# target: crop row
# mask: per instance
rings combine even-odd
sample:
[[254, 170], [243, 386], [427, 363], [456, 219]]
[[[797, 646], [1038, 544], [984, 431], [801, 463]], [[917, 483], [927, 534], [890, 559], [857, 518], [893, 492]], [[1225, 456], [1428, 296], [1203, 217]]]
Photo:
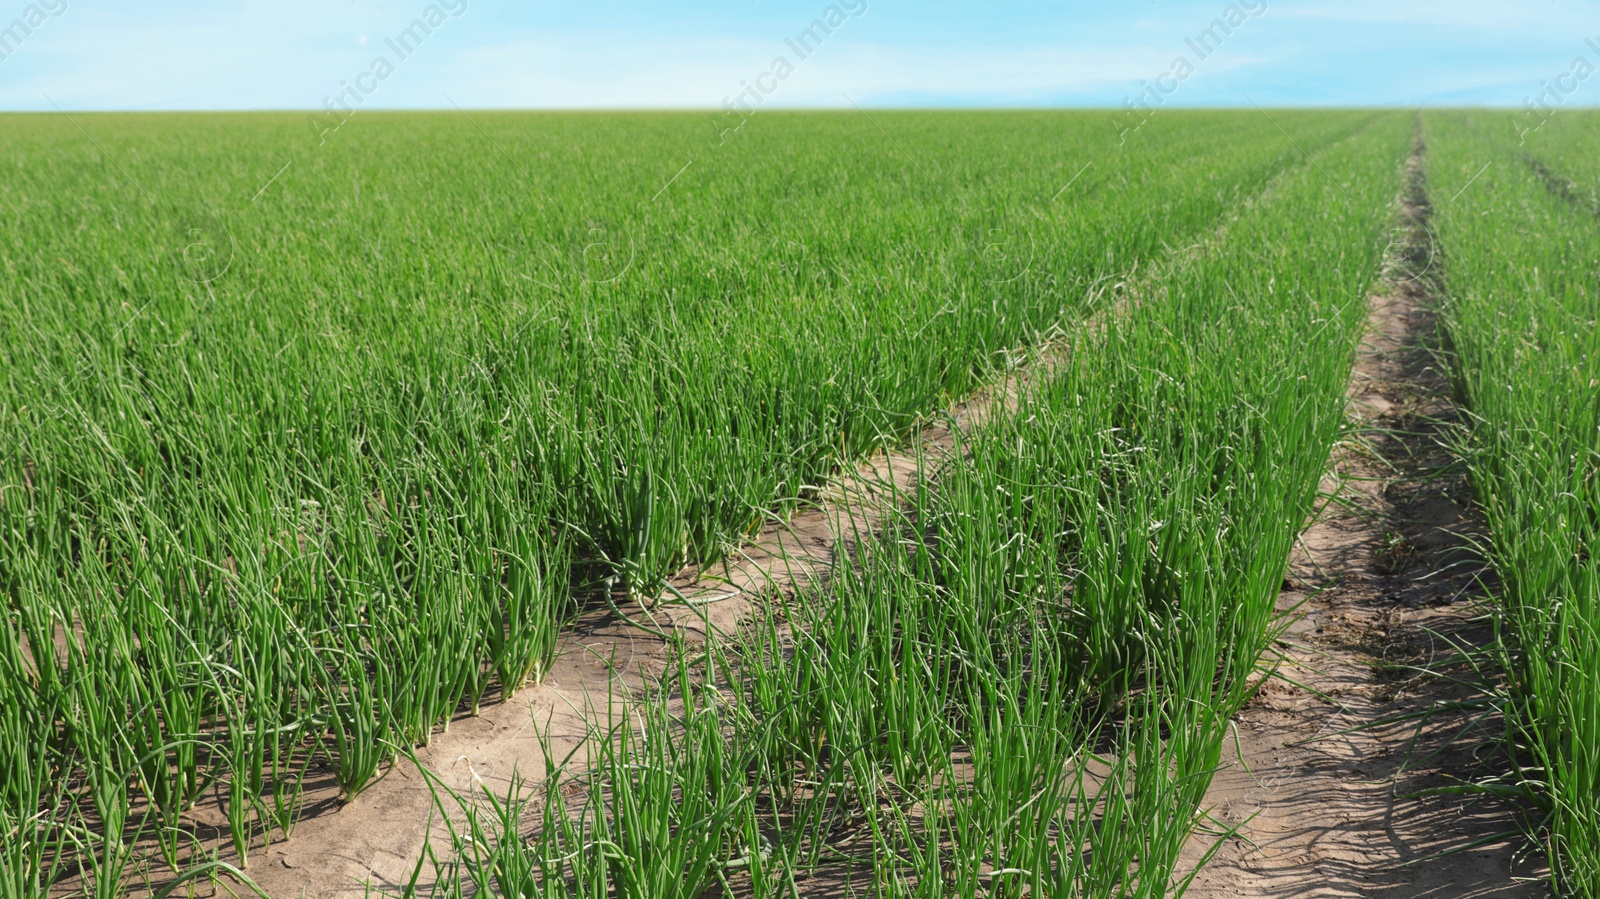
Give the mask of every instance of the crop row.
[[686, 653], [656, 695], [614, 731], [597, 726], [593, 769], [561, 772], [541, 789], [469, 797], [438, 789], [445, 811], [467, 810], [443, 882], [448, 895], [690, 897], [721, 888], [725, 894], [778, 897], [816, 890], [887, 896], [1167, 896], [1188, 882], [1180, 854], [1200, 823], [1202, 799], [1220, 762], [1229, 720], [1260, 683], [1262, 657], [1280, 624], [1276, 603], [1291, 544], [1313, 509], [1329, 449], [1342, 431], [1349, 368], [1379, 268], [1413, 129], [1410, 116], [1386, 113], [1353, 137], [1319, 149], [1227, 224], [1223, 238], [1162, 274], [1125, 313], [1073, 335], [1068, 361], [1007, 414], [977, 431], [910, 498], [904, 517], [835, 570], [829, 584], [722, 645]]
[[235, 857], [294, 826], [310, 766], [325, 763], [347, 797], [367, 786], [390, 757], [498, 688], [507, 694], [544, 670], [575, 592], [619, 584], [644, 594], [687, 561], [708, 562], [822, 481], [839, 462], [899, 436], [1027, 346], [1078, 320], [1110, 283], [1172, 245], [1191, 240], [1300, 156], [1370, 124], [1370, 114], [1171, 116], [1119, 149], [1094, 115], [777, 115], [717, 146], [689, 116], [370, 116], [318, 147], [294, 117], [20, 117], [0, 140], [10, 170], [0, 184], [0, 330], [0, 589], [5, 596], [0, 658], [0, 889], [26, 896], [69, 874], [95, 895], [117, 895], [144, 862], [132, 848], [142, 838], [174, 869], [196, 850], [186, 811], [207, 791], [223, 791]]
[[1457, 388], [1474, 417], [1469, 459], [1474, 492], [1486, 515], [1492, 540], [1491, 557], [1500, 578], [1497, 646], [1505, 675], [1507, 741], [1517, 766], [1503, 788], [1519, 790], [1533, 803], [1536, 835], [1547, 849], [1557, 890], [1569, 896], [1600, 896], [1600, 669], [1595, 666], [1595, 647], [1600, 644], [1600, 561], [1593, 552], [1600, 532], [1600, 359], [1596, 325], [1600, 299], [1595, 263], [1600, 256], [1599, 170], [1592, 155], [1600, 118], [1586, 114], [1558, 115], [1523, 143], [1501, 116], [1483, 113], [1429, 116], [1430, 178], [1449, 203], [1440, 202], [1436, 220]]

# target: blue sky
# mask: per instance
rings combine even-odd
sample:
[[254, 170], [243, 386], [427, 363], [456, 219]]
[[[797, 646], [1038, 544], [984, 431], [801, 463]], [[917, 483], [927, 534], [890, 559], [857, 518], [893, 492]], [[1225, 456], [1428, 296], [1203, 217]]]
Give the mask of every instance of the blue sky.
[[[1255, 8], [1203, 60], [1189, 43], [1231, 6], [1226, 0], [1127, 0], [1121, 3], [843, 0], [838, 25], [805, 60], [787, 43], [829, 10], [827, 0], [601, 0], [519, 3], [502, 0], [439, 0], [442, 22], [403, 59], [386, 43], [428, 12], [425, 0], [0, 0], [0, 110], [319, 109], [353, 80], [372, 87], [359, 108], [717, 107], [755, 81], [773, 87], [762, 106], [1116, 106], [1168, 72], [1181, 54], [1194, 68], [1183, 79], [1167, 78], [1166, 105], [1518, 105], [1570, 70], [1581, 55], [1600, 68], [1600, 1], [1526, 0], [1522, 3], [1445, 0], [1245, 0]], [[1569, 84], [1564, 106], [1600, 104], [1599, 75]], [[781, 80], [769, 74], [780, 55], [793, 67]], [[393, 69], [370, 76], [380, 55]], [[3, 33], [18, 19], [38, 27]]]

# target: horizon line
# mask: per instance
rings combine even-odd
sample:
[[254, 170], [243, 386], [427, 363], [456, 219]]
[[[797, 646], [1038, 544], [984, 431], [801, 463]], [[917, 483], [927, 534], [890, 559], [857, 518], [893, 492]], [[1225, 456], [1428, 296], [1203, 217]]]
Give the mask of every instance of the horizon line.
[[[583, 107], [551, 106], [396, 106], [353, 110], [352, 115], [379, 113], [553, 113], [586, 114], [622, 113], [635, 114], [729, 114], [729, 109], [712, 106], [603, 106]], [[1496, 103], [1450, 104], [1377, 103], [1367, 104], [1285, 104], [1267, 105], [1218, 103], [1176, 106], [1151, 110], [1155, 112], [1194, 112], [1246, 110], [1257, 108], [1287, 111], [1399, 111], [1526, 111], [1521, 105]], [[881, 105], [864, 104], [857, 106], [788, 106], [759, 109], [752, 113], [822, 113], [867, 110], [878, 112], [1098, 112], [1121, 113], [1132, 111], [1124, 106], [1084, 104], [1080, 105]], [[126, 115], [327, 114], [323, 107], [288, 107], [136, 109], [93, 108], [53, 109], [0, 109], [0, 115], [60, 116], [73, 114]], [[1600, 111], [1600, 100], [1593, 103], [1559, 107], [1558, 111]]]

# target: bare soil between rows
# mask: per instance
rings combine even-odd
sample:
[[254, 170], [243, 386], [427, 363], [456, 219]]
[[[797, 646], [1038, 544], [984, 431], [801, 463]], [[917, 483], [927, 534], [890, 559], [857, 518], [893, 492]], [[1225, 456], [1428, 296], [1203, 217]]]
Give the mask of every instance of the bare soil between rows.
[[1407, 165], [1408, 186], [1386, 281], [1370, 300], [1368, 334], [1358, 351], [1348, 390], [1349, 435], [1335, 449], [1322, 487], [1329, 500], [1323, 513], [1301, 536], [1279, 604], [1297, 617], [1282, 641], [1280, 673], [1235, 720], [1235, 738], [1207, 799], [1218, 829], [1237, 828], [1195, 880], [1189, 897], [1389, 897], [1545, 897], [1538, 860], [1528, 857], [1516, 809], [1490, 798], [1417, 794], [1483, 779], [1504, 770], [1501, 718], [1483, 705], [1486, 673], [1451, 659], [1490, 640], [1487, 600], [1494, 576], [1474, 547], [1486, 539], [1461, 459], [1450, 449], [1464, 423], [1438, 350], [1436, 259], [1430, 236], [1423, 147], [1420, 136]]

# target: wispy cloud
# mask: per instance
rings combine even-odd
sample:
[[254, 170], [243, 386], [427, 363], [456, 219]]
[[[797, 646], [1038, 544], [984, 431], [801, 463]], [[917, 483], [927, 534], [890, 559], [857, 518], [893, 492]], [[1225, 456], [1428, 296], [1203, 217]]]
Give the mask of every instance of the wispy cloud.
[[[784, 40], [826, 8], [826, 0], [682, 0], [669, 5], [643, 0], [595, 0], [581, 4], [503, 4], [471, 0], [471, 10], [367, 100], [362, 108], [447, 107], [446, 94], [466, 107], [719, 107], [740, 81], [769, 68]], [[244, 0], [224, 5], [188, 0], [158, 0], [121, 6], [70, 0], [72, 11], [30, 37], [24, 49], [0, 64], [0, 108], [47, 109], [46, 92], [66, 109], [318, 108], [343, 79], [370, 66], [382, 42], [427, 4], [418, 0], [348, 0], [333, 2]], [[1181, 0], [1074, 8], [1036, 2], [978, 5], [947, 0], [873, 0], [872, 11], [836, 36], [771, 98], [772, 106], [837, 106], [846, 93], [860, 103], [884, 105], [1119, 105], [1184, 49], [1184, 41], [1224, 11], [1226, 0]], [[1600, 34], [1600, 11], [1566, 2], [1516, 5], [1478, 0], [1271, 0], [1271, 12], [1231, 39], [1173, 99], [1173, 105], [1241, 104], [1245, 93], [1269, 103], [1517, 103], [1582, 50], [1582, 36]], [[0, 0], [0, 24], [27, 4]]]

